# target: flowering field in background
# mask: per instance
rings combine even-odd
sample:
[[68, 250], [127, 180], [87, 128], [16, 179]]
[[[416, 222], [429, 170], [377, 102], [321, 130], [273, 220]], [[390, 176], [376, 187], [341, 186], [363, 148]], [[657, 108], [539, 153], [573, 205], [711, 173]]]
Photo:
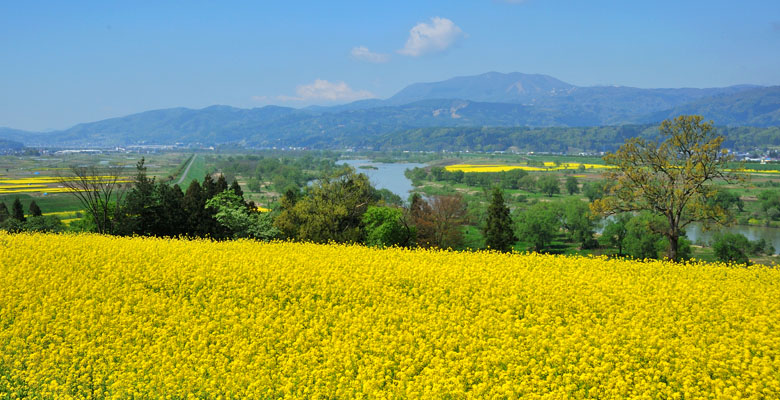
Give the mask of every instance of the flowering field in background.
[[562, 163], [558, 165], [552, 162], [544, 162], [542, 167], [523, 165], [498, 165], [476, 164], [456, 164], [444, 167], [448, 171], [479, 172], [498, 172], [514, 170], [518, 169], [528, 171], [555, 171], [571, 169], [578, 169], [581, 165], [587, 169], [606, 169], [615, 167], [602, 164], [572, 163]]
[[[456, 171], [471, 172], [498, 172], [514, 170], [534, 171], [538, 172], [549, 171], [574, 170], [579, 169], [581, 165], [586, 169], [612, 169], [616, 168], [615, 166], [602, 164], [576, 163], [563, 163], [557, 164], [553, 162], [544, 162], [543, 166], [513, 165], [483, 164], [455, 164], [446, 166], [445, 170], [452, 172]], [[726, 169], [727, 172], [741, 172], [751, 174], [761, 174], [763, 173], [776, 174], [780, 173], [780, 170], [775, 170], [769, 169], [761, 170], [745, 168], [739, 169]]]
[[[0, 178], [0, 194], [27, 193], [64, 193], [73, 192], [73, 190], [62, 186], [60, 178], [56, 177], [42, 177], [20, 178]], [[97, 182], [101, 179], [109, 179], [112, 177], [104, 176], [98, 176], [94, 177], [89, 177], [88, 180]], [[133, 181], [128, 179], [119, 179], [117, 183], [127, 183]]]
[[578, 257], [367, 248], [358, 246], [129, 238], [90, 235], [0, 234], [0, 398], [220, 398], [598, 398], [607, 399], [780, 398], [780, 271], [765, 267], [731, 267], [719, 264], [644, 262]]
[[84, 213], [83, 209], [78, 211], [67, 211], [53, 212], [43, 213], [44, 216], [57, 216], [64, 225], [69, 225], [75, 221], [80, 220]]

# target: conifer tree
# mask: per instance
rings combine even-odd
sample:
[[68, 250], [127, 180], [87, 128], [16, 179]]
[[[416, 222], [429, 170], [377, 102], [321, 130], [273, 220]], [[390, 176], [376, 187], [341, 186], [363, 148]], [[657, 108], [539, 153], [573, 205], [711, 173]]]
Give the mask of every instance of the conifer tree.
[[204, 205], [205, 201], [211, 198], [218, 193], [217, 190], [216, 185], [213, 179], [209, 173], [204, 178], [203, 182], [202, 187], [204, 198]]
[[197, 180], [193, 180], [186, 190], [182, 203], [188, 219], [186, 232], [190, 235], [195, 236], [205, 236], [208, 232], [208, 228], [204, 222], [208, 217], [208, 212], [205, 208], [206, 200], [205, 193], [201, 186]]
[[31, 201], [29, 205], [29, 207], [30, 215], [34, 217], [42, 216], [42, 212], [41, 210], [35, 201]]
[[8, 209], [5, 203], [0, 202], [0, 223], [4, 222], [6, 220], [10, 217], [10, 214]]
[[230, 187], [231, 191], [237, 195], [238, 196], [243, 198], [243, 191], [238, 182], [234, 179]]
[[489, 249], [505, 252], [511, 251], [517, 239], [513, 231], [513, 224], [511, 218], [509, 209], [504, 202], [502, 190], [496, 187], [493, 190], [491, 203], [488, 208], [488, 212], [486, 224], [484, 228], [484, 232], [486, 239], [486, 244]]
[[220, 175], [216, 182], [215, 187], [215, 194], [218, 194], [223, 192], [228, 189], [228, 185], [225, 177], [224, 174], [220, 174]]
[[17, 220], [22, 222], [26, 221], [22, 204], [18, 197], [16, 198], [12, 206], [12, 212], [11, 217]]

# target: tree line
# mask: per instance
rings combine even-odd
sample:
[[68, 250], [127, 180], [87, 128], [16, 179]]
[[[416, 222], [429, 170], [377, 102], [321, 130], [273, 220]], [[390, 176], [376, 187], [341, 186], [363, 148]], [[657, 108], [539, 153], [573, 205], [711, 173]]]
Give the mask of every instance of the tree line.
[[5, 203], [0, 202], [0, 230], [4, 230], [15, 233], [24, 231], [37, 232], [58, 232], [63, 230], [63, 226], [59, 219], [55, 216], [44, 216], [40, 208], [35, 201], [31, 201], [28, 207], [28, 214], [25, 214], [23, 206], [20, 200], [17, 198], [13, 201], [10, 210]]
[[[408, 174], [413, 180], [425, 177], [490, 186], [490, 198], [483, 220], [474, 222], [462, 194], [426, 196], [415, 194], [404, 205], [397, 196], [373, 187], [366, 176], [349, 167], [329, 171], [310, 184], [289, 186], [273, 212], [261, 213], [253, 202], [246, 200], [237, 181], [229, 185], [224, 173], [215, 180], [207, 173], [202, 184], [195, 179], [185, 191], [147, 176], [143, 158], [137, 165], [132, 187], [125, 191], [117, 190], [118, 175], [74, 167], [75, 179], [70, 180], [91, 219], [92, 229], [101, 233], [123, 235], [208, 237], [218, 240], [239, 238], [300, 240], [321, 243], [360, 243], [376, 246], [459, 248], [464, 242], [464, 224], [475, 224], [481, 229], [487, 248], [497, 251], [513, 251], [520, 241], [536, 251], [552, 251], [554, 239], [561, 235], [583, 250], [607, 246], [617, 249], [617, 255], [638, 258], [656, 258], [662, 253], [674, 261], [690, 258], [690, 243], [685, 238], [685, 228], [692, 222], [724, 224], [733, 220], [729, 208], [741, 206], [739, 198], [710, 184], [716, 179], [739, 183], [745, 177], [726, 168], [734, 157], [722, 149], [723, 137], [715, 135], [714, 128], [697, 116], [683, 116], [661, 124], [659, 134], [664, 140], [650, 141], [640, 137], [628, 140], [617, 152], [606, 155], [605, 162], [618, 168], [605, 171], [606, 180], [582, 187], [590, 203], [575, 198], [560, 202], [533, 200], [529, 207], [512, 212], [505, 201], [503, 189], [535, 187], [550, 196], [560, 189], [560, 180], [551, 173], [536, 178], [522, 170], [474, 174], [436, 168], [410, 170]], [[743, 259], [748, 252], [769, 253], [775, 251], [765, 243], [743, 243], [732, 235], [720, 235], [714, 248], [718, 257], [732, 261]], [[765, 211], [774, 213], [780, 203], [776, 197], [761, 196]], [[582, 190], [575, 177], [568, 176], [564, 186], [570, 194]], [[17, 200], [5, 220], [21, 221]], [[600, 219], [605, 222], [601, 236], [594, 235]]]

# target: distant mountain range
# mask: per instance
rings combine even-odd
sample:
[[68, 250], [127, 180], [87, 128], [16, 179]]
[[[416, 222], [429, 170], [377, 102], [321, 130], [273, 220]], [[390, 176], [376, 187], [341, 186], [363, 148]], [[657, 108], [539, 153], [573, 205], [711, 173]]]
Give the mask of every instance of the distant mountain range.
[[211, 144], [237, 143], [252, 146], [298, 146], [319, 147], [372, 145], [372, 138], [391, 140], [393, 133], [426, 128], [469, 128], [482, 127], [499, 128], [580, 127], [656, 124], [662, 120], [681, 114], [699, 114], [719, 125], [765, 127], [780, 126], [780, 86], [766, 87], [742, 85], [719, 88], [644, 89], [618, 86], [578, 87], [546, 75], [491, 72], [479, 75], [454, 78], [440, 82], [411, 84], [386, 100], [371, 99], [330, 107], [310, 107], [302, 109], [274, 106], [250, 109], [242, 109], [226, 106], [213, 106], [197, 110], [182, 108], [156, 110], [79, 125], [56, 132], [39, 133], [0, 128], [0, 138], [22, 142], [29, 146], [112, 146], [116, 145], [194, 143]]

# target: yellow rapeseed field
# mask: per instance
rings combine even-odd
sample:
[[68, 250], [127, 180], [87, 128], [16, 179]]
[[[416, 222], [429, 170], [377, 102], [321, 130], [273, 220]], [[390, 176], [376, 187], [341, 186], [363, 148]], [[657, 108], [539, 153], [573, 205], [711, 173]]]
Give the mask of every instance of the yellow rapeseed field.
[[0, 398], [207, 398], [211, 399], [310, 398], [372, 398], [673, 399], [780, 398], [780, 271], [772, 268], [609, 260], [599, 258], [367, 248], [358, 246], [129, 238], [86, 235], [0, 234]]
[[448, 171], [479, 172], [498, 172], [514, 170], [518, 169], [528, 171], [557, 171], [571, 169], [578, 169], [581, 165], [588, 169], [608, 169], [616, 167], [600, 164], [563, 163], [557, 165], [553, 162], [543, 162], [544, 167], [539, 167], [524, 165], [498, 165], [476, 164], [455, 164], [444, 167]]
[[[578, 169], [581, 165], [587, 169], [612, 169], [616, 168], [615, 166], [602, 164], [576, 163], [561, 163], [556, 165], [554, 162], [544, 162], [542, 167], [523, 165], [485, 164], [455, 164], [446, 166], [445, 170], [452, 172], [454, 171], [473, 172], [500, 172], [521, 169], [519, 170], [540, 172], [549, 171], [556, 171]], [[739, 172], [751, 174], [759, 174], [763, 173], [776, 174], [780, 173], [780, 170], [761, 170], [741, 168], [742, 169], [725, 169], [726, 172]]]
[[[6, 178], [0, 179], [0, 194], [27, 193], [69, 193], [75, 190], [60, 185], [57, 187], [47, 186], [49, 185], [62, 183], [63, 178], [55, 177], [36, 176], [29, 178]], [[88, 181], [98, 181], [104, 179], [113, 179], [108, 176], [97, 176], [84, 178]], [[118, 179], [116, 183], [127, 183], [133, 181], [128, 179]]]

